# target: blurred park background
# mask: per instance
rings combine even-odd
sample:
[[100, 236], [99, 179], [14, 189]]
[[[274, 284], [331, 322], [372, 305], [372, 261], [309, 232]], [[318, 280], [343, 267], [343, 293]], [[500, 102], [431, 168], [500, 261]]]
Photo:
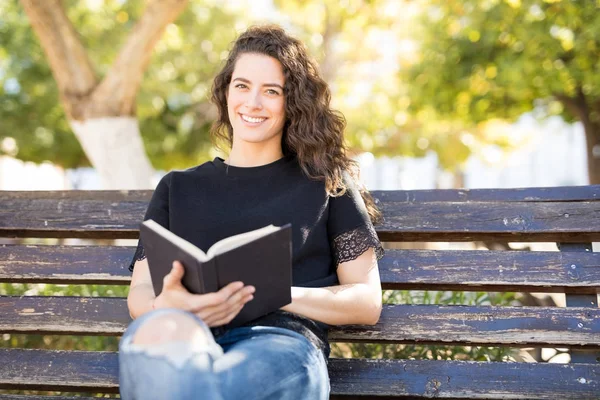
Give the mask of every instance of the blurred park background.
[[[213, 148], [207, 131], [217, 112], [208, 100], [211, 83], [236, 35], [254, 23], [278, 23], [307, 44], [332, 89], [333, 105], [347, 117], [346, 138], [354, 157], [360, 162], [363, 180], [368, 189], [407, 189], [513, 187], [600, 184], [600, 0], [198, 0], [0, 0], [0, 190], [117, 189], [152, 189], [160, 177], [170, 169], [184, 169], [222, 155]], [[511, 359], [564, 362], [569, 356], [551, 348], [544, 354], [535, 351], [439, 346], [343, 346], [333, 348], [339, 357], [350, 352], [369, 357], [408, 357], [495, 360]], [[383, 296], [387, 302], [455, 304], [560, 304], [565, 298], [515, 294], [387, 291]], [[117, 338], [29, 337], [3, 334], [0, 346], [116, 349]], [[126, 296], [126, 287], [1, 284], [0, 295], [32, 294]], [[529, 244], [526, 249], [557, 249], [553, 244]], [[473, 249], [486, 244], [470, 244]]]

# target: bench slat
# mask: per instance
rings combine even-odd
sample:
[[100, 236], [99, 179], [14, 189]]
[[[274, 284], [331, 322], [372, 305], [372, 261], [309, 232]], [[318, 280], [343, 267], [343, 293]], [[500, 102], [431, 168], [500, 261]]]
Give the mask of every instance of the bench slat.
[[[488, 191], [490, 201], [420, 202], [410, 197], [410, 192], [403, 192], [406, 198], [397, 202], [392, 192], [388, 194], [377, 193], [380, 197], [379, 201], [386, 221], [376, 230], [383, 241], [462, 241], [485, 240], [575, 242], [600, 240], [600, 201], [504, 201], [500, 195], [494, 196]], [[150, 191], [144, 197], [140, 191], [135, 196], [126, 191], [121, 201], [117, 199], [118, 192], [80, 192], [67, 191], [59, 193], [37, 192], [0, 192], [0, 236], [15, 237], [70, 237], [93, 238], [138, 238], [138, 227], [146, 209]], [[598, 188], [592, 187], [594, 200]], [[469, 193], [471, 198], [478, 196]]]
[[94, 284], [129, 285], [131, 278], [131, 273], [128, 268], [135, 251], [135, 247], [125, 246], [85, 246], [43, 245], [0, 245], [0, 282], [23, 283], [81, 284]]
[[600, 253], [586, 252], [558, 252], [454, 250], [386, 250], [386, 254], [379, 262], [379, 266], [382, 283], [386, 289], [424, 289], [470, 291], [568, 292], [587, 293], [595, 294], [600, 291]]
[[432, 344], [447, 345], [451, 344], [522, 347], [535, 346], [557, 346], [564, 345], [574, 348], [600, 348], [600, 309], [577, 308], [535, 307], [464, 306], [460, 305], [447, 306], [429, 305], [385, 305], [379, 322], [374, 326], [351, 325], [330, 328], [329, 336], [332, 341], [344, 342]]
[[[575, 347], [600, 348], [600, 309], [540, 307], [450, 306], [424, 305], [385, 305], [379, 323], [374, 326], [351, 325], [330, 329], [330, 340], [350, 342], [451, 344], [458, 343], [488, 345], [508, 345], [518, 347], [536, 345], [558, 345]], [[118, 298], [54, 297], [37, 296], [15, 297], [0, 297], [0, 331], [12, 333], [63, 334], [84, 334], [121, 335], [131, 321], [127, 310], [126, 299]]]
[[0, 349], [0, 357], [3, 361], [0, 365], [0, 389], [21, 389], [63, 391], [84, 391], [114, 393], [118, 392], [118, 360], [116, 352], [101, 352], [21, 349]]
[[600, 202], [545, 202], [529, 203], [525, 202], [505, 203], [478, 202], [468, 203], [387, 203], [381, 202], [385, 221], [376, 227], [381, 240], [388, 241], [471, 241], [484, 240], [517, 242], [518, 241], [545, 242], [588, 242], [600, 240]]
[[[359, 395], [401, 396], [488, 399], [492, 398], [513, 399], [548, 399], [565, 398], [594, 399], [600, 391], [600, 365], [588, 364], [565, 365], [541, 363], [500, 363], [426, 360], [381, 360], [331, 359], [329, 365], [332, 396]], [[0, 365], [0, 389], [60, 390], [69, 391], [95, 391], [107, 393], [118, 393], [118, 363], [117, 354], [113, 352], [72, 352], [45, 350], [11, 349], [0, 349], [0, 359], [5, 360]]]
[[[600, 253], [580, 252], [475, 251], [403, 250], [386, 250], [386, 256], [378, 262], [383, 289], [422, 289], [445, 290], [497, 291], [573, 292], [592, 294], [600, 292]], [[0, 245], [0, 282], [72, 284], [129, 284], [131, 277], [128, 267], [135, 248], [119, 246], [74, 246]]]
[[486, 189], [443, 189], [421, 190], [396, 190], [372, 191], [372, 196], [382, 202], [407, 202], [411, 203], [436, 202], [523, 202], [596, 201], [600, 200], [600, 185], [586, 185], [584, 186], [540, 187], [524, 188]]
[[[591, 201], [600, 200], [600, 185], [538, 187], [516, 188], [466, 189], [390, 190], [379, 190], [371, 191], [373, 197], [387, 201], [426, 202], [448, 202], [487, 201], [491, 202], [506, 201], [515, 202], [564, 201]], [[58, 190], [56, 191], [4, 191], [2, 197], [14, 201], [36, 199], [62, 200], [75, 198], [80, 201], [91, 200], [102, 200], [114, 202], [125, 201], [149, 201], [152, 195], [153, 190]]]
[[148, 200], [137, 199], [131, 200], [119, 200], [101, 197], [89, 199], [86, 193], [74, 191], [72, 196], [67, 192], [59, 198], [52, 196], [48, 198], [41, 197], [43, 193], [33, 192], [23, 192], [13, 198], [10, 194], [0, 193], [0, 236], [13, 237], [54, 237], [103, 238], [107, 239], [122, 238], [137, 238], [140, 232], [136, 232], [148, 205]]
[[430, 398], [509, 399], [596, 399], [600, 390], [600, 364], [584, 364], [566, 365], [542, 363], [509, 363], [421, 360], [380, 360], [338, 359], [331, 363], [329, 370], [332, 392], [339, 395], [362, 395], [366, 396], [374, 394], [388, 396], [398, 395]]

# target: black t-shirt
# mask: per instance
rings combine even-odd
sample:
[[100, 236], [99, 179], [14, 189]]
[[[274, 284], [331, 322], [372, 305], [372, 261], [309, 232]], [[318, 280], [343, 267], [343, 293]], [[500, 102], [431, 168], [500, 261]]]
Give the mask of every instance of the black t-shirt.
[[[205, 251], [216, 242], [229, 236], [260, 228], [270, 224], [278, 226], [292, 223], [292, 280], [294, 286], [307, 287], [325, 287], [339, 284], [336, 271], [338, 264], [356, 258], [370, 247], [374, 248], [379, 259], [384, 253], [368, 216], [366, 208], [358, 190], [352, 185], [344, 196], [334, 197], [327, 195], [324, 182], [310, 179], [304, 175], [296, 158], [289, 156], [263, 166], [253, 167], [237, 167], [228, 165], [220, 158], [183, 171], [171, 171], [160, 180], [149, 204], [144, 220], [151, 219]], [[328, 356], [327, 324], [280, 310], [245, 324], [249, 326], [276, 326], [291, 329], [304, 335]], [[143, 245], [140, 241], [130, 267], [131, 272], [136, 260], [144, 259]], [[211, 329], [217, 338], [226, 331], [226, 327]]]

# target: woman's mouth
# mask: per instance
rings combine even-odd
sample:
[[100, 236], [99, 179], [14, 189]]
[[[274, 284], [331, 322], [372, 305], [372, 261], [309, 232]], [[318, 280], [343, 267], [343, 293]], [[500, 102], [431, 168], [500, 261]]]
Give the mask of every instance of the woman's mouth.
[[243, 122], [247, 125], [251, 126], [255, 126], [259, 125], [267, 119], [268, 118], [262, 117], [256, 117], [248, 116], [243, 114], [239, 114]]

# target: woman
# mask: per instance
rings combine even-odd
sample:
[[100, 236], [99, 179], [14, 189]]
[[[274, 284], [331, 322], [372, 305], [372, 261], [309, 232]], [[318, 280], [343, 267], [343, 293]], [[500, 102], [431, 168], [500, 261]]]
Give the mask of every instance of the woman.
[[237, 39], [224, 67], [214, 80], [211, 96], [219, 111], [219, 117], [212, 129], [213, 138], [230, 146], [228, 159], [219, 158], [184, 171], [172, 171], [162, 178], [153, 195], [144, 219], [152, 219], [205, 250], [222, 238], [272, 224], [280, 226], [292, 222], [293, 258], [292, 304], [240, 327], [230, 329], [226, 326], [253, 297], [254, 288], [235, 281], [217, 292], [201, 295], [190, 294], [182, 285], [183, 267], [177, 261], [165, 279], [163, 291], [155, 298], [141, 241], [130, 268], [133, 272], [128, 304], [133, 321], [121, 340], [119, 356], [121, 397], [125, 399], [327, 399], [329, 395], [327, 326], [348, 324], [376, 324], [381, 310], [381, 288], [376, 260], [384, 254], [371, 222], [380, 216], [367, 192], [361, 193], [356, 182], [356, 163], [347, 157], [343, 141], [344, 117], [330, 109], [330, 92], [302, 43], [288, 35], [278, 26], [252, 27]]

